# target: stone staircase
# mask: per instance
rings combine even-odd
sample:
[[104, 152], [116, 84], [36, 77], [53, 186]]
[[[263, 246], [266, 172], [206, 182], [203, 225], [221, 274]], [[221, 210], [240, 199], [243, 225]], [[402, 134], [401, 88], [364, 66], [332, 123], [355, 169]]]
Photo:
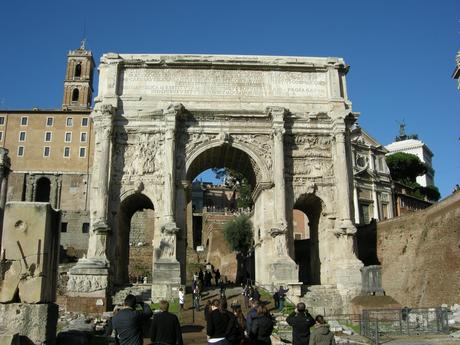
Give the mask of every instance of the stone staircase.
[[135, 295], [138, 299], [150, 304], [151, 298], [151, 292], [152, 284], [135, 284], [128, 286], [124, 287], [116, 291], [112, 298], [113, 305], [122, 305], [127, 295], [131, 294]]
[[272, 312], [273, 317], [275, 318], [276, 322], [274, 329], [274, 333], [279, 340], [281, 340], [281, 344], [286, 342], [291, 343], [292, 341], [292, 330], [291, 325], [290, 327], [286, 321], [286, 318], [288, 316], [278, 311], [274, 311], [276, 312]]

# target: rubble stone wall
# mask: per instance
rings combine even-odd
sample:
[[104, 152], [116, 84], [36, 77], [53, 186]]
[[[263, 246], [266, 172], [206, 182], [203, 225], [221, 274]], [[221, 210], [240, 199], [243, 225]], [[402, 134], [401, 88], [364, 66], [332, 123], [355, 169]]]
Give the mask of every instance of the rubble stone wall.
[[386, 294], [391, 296], [403, 305], [414, 307], [436, 306], [444, 303], [450, 305], [459, 302], [460, 280], [459, 264], [460, 260], [460, 191], [424, 210], [400, 217], [391, 219], [377, 224], [377, 254], [382, 266], [382, 284]]

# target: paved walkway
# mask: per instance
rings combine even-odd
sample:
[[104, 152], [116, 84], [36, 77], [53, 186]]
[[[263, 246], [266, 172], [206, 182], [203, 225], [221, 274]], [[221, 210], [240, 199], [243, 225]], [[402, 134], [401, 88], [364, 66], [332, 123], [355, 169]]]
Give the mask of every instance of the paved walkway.
[[[184, 310], [178, 313], [180, 324], [181, 322], [184, 345], [203, 345], [207, 343], [206, 332], [206, 324], [204, 316], [204, 306], [208, 300], [212, 300], [219, 297], [219, 289], [213, 289], [207, 290], [202, 294], [202, 299], [200, 309], [200, 311], [195, 311], [192, 307], [192, 294], [186, 294]], [[242, 293], [242, 287], [234, 287], [226, 289], [226, 294], [229, 307], [232, 303], [237, 301], [243, 304]], [[150, 339], [145, 338], [144, 341], [144, 345], [150, 344]]]

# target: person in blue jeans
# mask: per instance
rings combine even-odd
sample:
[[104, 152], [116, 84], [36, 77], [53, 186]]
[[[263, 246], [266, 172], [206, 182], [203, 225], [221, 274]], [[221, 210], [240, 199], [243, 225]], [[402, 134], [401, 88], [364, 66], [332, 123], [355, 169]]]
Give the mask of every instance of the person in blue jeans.
[[283, 289], [285, 288], [281, 285], [278, 291], [279, 303], [278, 310], [281, 311], [284, 309], [284, 305], [286, 297], [286, 293], [290, 290], [288, 289]]

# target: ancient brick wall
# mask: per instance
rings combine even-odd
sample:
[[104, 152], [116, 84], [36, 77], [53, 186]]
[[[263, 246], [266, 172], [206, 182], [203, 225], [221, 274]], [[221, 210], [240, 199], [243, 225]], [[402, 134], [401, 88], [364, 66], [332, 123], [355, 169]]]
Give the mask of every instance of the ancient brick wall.
[[[80, 257], [87, 252], [89, 236], [89, 221], [90, 223], [89, 211], [68, 211], [62, 210], [61, 227], [60, 245], [68, 251], [67, 255]], [[65, 230], [65, 232], [61, 231]]]
[[150, 277], [152, 266], [153, 252], [152, 243], [154, 232], [155, 215], [153, 210], [146, 209], [146, 210], [137, 212], [132, 216], [129, 239], [129, 273], [131, 277], [146, 276]]
[[420, 211], [404, 216], [377, 223], [377, 254], [382, 266], [382, 284], [387, 294], [393, 297], [402, 304], [414, 307], [419, 306], [435, 306], [443, 303], [452, 304], [459, 303], [460, 279], [460, 193], [459, 191], [439, 203]]

